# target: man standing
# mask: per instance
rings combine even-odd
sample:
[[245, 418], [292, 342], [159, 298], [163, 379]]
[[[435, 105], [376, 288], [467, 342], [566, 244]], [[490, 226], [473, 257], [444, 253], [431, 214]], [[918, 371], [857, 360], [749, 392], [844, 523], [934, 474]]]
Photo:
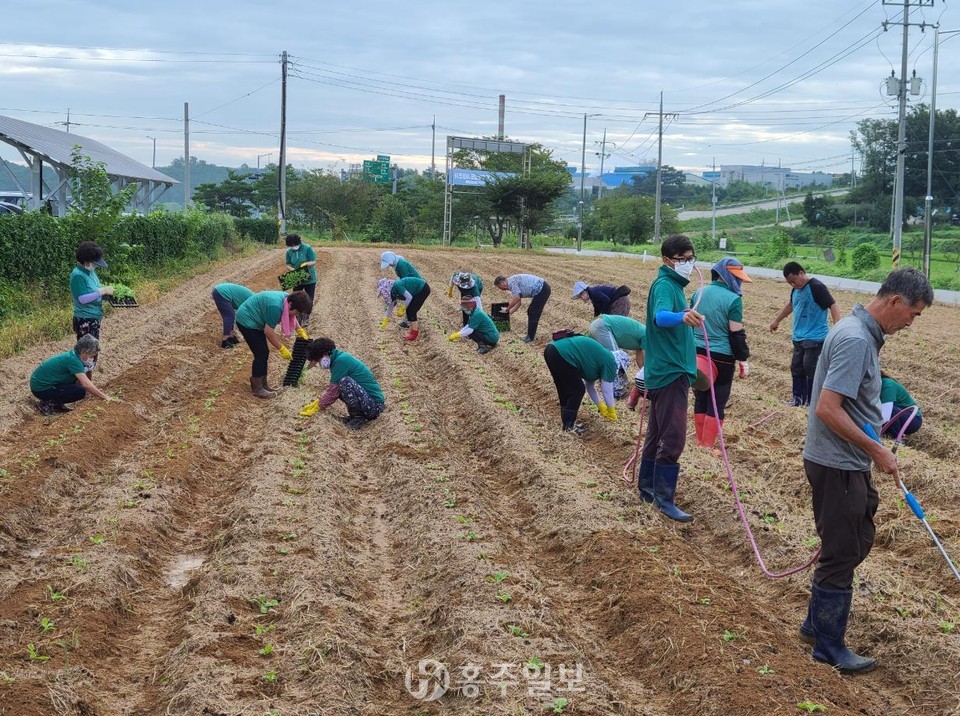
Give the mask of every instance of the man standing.
[[917, 270], [910, 268], [892, 272], [866, 307], [856, 303], [851, 314], [835, 325], [826, 338], [815, 374], [805, 447], [803, 452], [805, 472], [812, 489], [815, 525], [822, 544], [821, 558], [813, 577], [807, 617], [800, 629], [801, 638], [814, 643], [812, 657], [848, 674], [870, 671], [875, 665], [875, 659], [859, 656], [845, 646], [844, 638], [851, 605], [854, 570], [871, 551], [875, 533], [873, 518], [879, 503], [878, 493], [871, 482], [871, 463], [900, 483], [895, 454], [864, 432], [867, 424], [878, 434], [882, 423], [880, 353], [885, 337], [909, 326], [933, 301], [933, 291], [928, 280]]
[[694, 519], [674, 504], [680, 466], [678, 460], [685, 446], [689, 387], [696, 376], [696, 357], [693, 329], [703, 326], [703, 315], [687, 307], [683, 289], [687, 285], [696, 260], [693, 244], [687, 236], [673, 234], [661, 243], [662, 263], [657, 277], [651, 285], [647, 301], [645, 355], [645, 383], [650, 401], [649, 418], [638, 476], [638, 487], [642, 501], [654, 504], [666, 517], [686, 523]]
[[499, 276], [495, 278], [494, 284], [498, 289], [510, 292], [512, 296], [507, 307], [508, 314], [512, 314], [519, 309], [522, 298], [532, 298], [531, 303], [527, 310], [528, 322], [527, 332], [523, 342], [532, 342], [535, 338], [538, 326], [545, 304], [551, 294], [551, 286], [542, 278], [529, 274], [516, 274], [509, 277]]
[[828, 310], [835, 326], [840, 319], [839, 310], [834, 299], [825, 285], [817, 279], [808, 276], [798, 262], [788, 262], [782, 270], [787, 283], [792, 287], [790, 298], [769, 327], [770, 332], [775, 332], [783, 319], [790, 314], [794, 313], [792, 337], [794, 348], [791, 364], [791, 371], [793, 387], [793, 399], [787, 402], [794, 406], [809, 405], [813, 379], [817, 364], [828, 330], [827, 315]]

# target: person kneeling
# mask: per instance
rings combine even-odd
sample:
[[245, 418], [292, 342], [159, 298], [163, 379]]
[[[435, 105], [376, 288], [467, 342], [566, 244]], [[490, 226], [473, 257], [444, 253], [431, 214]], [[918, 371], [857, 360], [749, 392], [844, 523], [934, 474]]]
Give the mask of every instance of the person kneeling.
[[80, 401], [89, 393], [105, 401], [113, 400], [95, 386], [86, 373], [96, 361], [99, 351], [99, 340], [91, 334], [84, 334], [77, 342], [73, 349], [45, 360], [31, 373], [30, 386], [32, 392], [40, 401], [36, 407], [42, 415], [53, 415], [71, 410], [65, 404]]
[[466, 323], [460, 331], [448, 335], [448, 341], [455, 341], [461, 338], [468, 338], [477, 343], [477, 353], [484, 354], [492, 350], [498, 345], [500, 337], [499, 331], [496, 327], [491, 318], [478, 307], [478, 301], [474, 298], [464, 298], [461, 302], [461, 310], [464, 314]]
[[349, 353], [336, 348], [334, 341], [329, 338], [322, 337], [311, 341], [307, 349], [307, 369], [319, 366], [331, 371], [330, 383], [321, 397], [304, 407], [300, 412], [301, 416], [307, 417], [334, 404], [339, 399], [345, 403], [349, 415], [343, 420], [349, 429], [358, 429], [384, 412], [385, 398], [378, 383], [369, 369], [365, 364]]

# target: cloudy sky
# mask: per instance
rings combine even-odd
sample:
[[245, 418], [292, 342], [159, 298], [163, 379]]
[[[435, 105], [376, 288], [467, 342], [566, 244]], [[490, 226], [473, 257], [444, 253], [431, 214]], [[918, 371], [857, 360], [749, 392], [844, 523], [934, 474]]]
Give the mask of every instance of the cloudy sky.
[[[437, 163], [442, 170], [446, 135], [484, 136], [496, 134], [498, 94], [506, 94], [506, 134], [516, 140], [541, 142], [568, 164], [579, 165], [587, 113], [587, 170], [599, 168], [600, 141], [605, 129], [609, 155], [604, 168], [655, 162], [658, 102], [661, 90], [666, 114], [662, 159], [666, 164], [698, 171], [716, 164], [780, 164], [802, 171], [848, 172], [851, 162], [849, 132], [861, 118], [896, 118], [896, 100], [884, 93], [883, 79], [900, 66], [903, 8], [877, 0], [609, 0], [603, 4], [568, 0], [491, 0], [471, 4], [430, 0], [359, 0], [338, 3], [290, 0], [262, 3], [170, 0], [161, 4], [79, 0], [32, 0], [29, 23], [5, 21], [0, 32], [0, 114], [63, 129], [69, 107], [72, 132], [95, 138], [149, 165], [155, 137], [158, 166], [183, 154], [183, 102], [191, 106], [191, 154], [207, 161], [236, 166], [278, 160], [281, 51], [289, 52], [288, 157], [294, 166], [334, 168], [386, 153], [402, 166], [425, 169], [431, 162], [431, 124], [435, 119]], [[908, 71], [926, 80], [913, 102], [929, 102], [934, 22], [945, 30], [960, 26], [960, 9], [939, 0], [911, 0], [910, 23], [928, 23], [928, 28], [910, 27]], [[941, 36], [937, 108], [955, 107], [960, 90], [960, 36]], [[0, 143], [0, 157], [19, 160], [17, 153]]]

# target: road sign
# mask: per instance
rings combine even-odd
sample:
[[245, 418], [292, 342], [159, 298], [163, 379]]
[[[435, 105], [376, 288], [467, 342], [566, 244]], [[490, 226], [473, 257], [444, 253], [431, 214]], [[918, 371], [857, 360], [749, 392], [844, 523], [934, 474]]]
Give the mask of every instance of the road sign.
[[388, 155], [378, 155], [376, 161], [379, 162], [384, 162], [389, 164], [390, 160], [390, 156]]
[[390, 166], [388, 157], [388, 161], [383, 161], [363, 160], [363, 179], [377, 183], [390, 183]]

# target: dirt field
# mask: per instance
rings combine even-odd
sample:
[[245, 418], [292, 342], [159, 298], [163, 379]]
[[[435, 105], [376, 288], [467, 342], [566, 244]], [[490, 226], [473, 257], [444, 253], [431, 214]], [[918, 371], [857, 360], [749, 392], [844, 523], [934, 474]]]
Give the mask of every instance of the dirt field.
[[[36, 363], [71, 344], [48, 345], [0, 364], [6, 394], [0, 418], [0, 715], [465, 714], [798, 714], [960, 714], [960, 587], [890, 481], [879, 476], [878, 544], [859, 572], [848, 642], [880, 661], [874, 673], [848, 679], [813, 661], [795, 632], [805, 612], [810, 572], [774, 582], [761, 574], [737, 517], [720, 459], [688, 443], [677, 501], [697, 518], [689, 525], [674, 524], [642, 504], [620, 476], [635, 442], [637, 415], [620, 408], [621, 421], [611, 425], [586, 406], [580, 410], [589, 432], [581, 439], [561, 432], [556, 394], [541, 354], [552, 329], [587, 329], [590, 306], [568, 299], [576, 279], [632, 285], [633, 316], [641, 319], [654, 265], [631, 260], [406, 250], [434, 289], [422, 313], [422, 340], [404, 345], [396, 328], [378, 331], [377, 249], [322, 250], [314, 325], [370, 365], [387, 395], [388, 410], [357, 434], [341, 425], [342, 403], [306, 421], [296, 415], [329, 374], [318, 370], [271, 402], [249, 396], [249, 350], [221, 351], [210, 286], [224, 279], [272, 289], [283, 257], [279, 249], [239, 261], [227, 272], [197, 277], [160, 302], [107, 316], [100, 377], [123, 403], [83, 402], [71, 414], [45, 419], [33, 412], [25, 381]], [[725, 426], [732, 465], [763, 555], [773, 571], [802, 564], [817, 546], [800, 454], [806, 411], [778, 405], [789, 392], [789, 333], [765, 330], [788, 296], [786, 284], [760, 280], [747, 287], [745, 302], [752, 375], [736, 382]], [[924, 408], [924, 428], [902, 451], [903, 474], [950, 552], [960, 558], [960, 507], [957, 488], [960, 314], [938, 305], [886, 345], [884, 367], [905, 382]], [[485, 304], [507, 298], [492, 285], [497, 273], [533, 272], [545, 276], [554, 288], [535, 344], [523, 344], [524, 310], [495, 352], [479, 357], [470, 342], [448, 343], [444, 336], [460, 324], [457, 303], [444, 295], [449, 275], [462, 268], [483, 275]], [[434, 702], [435, 685], [417, 671], [424, 658], [448, 667], [450, 690]], [[278, 384], [285, 364], [273, 354], [271, 380]], [[836, 295], [844, 313], [862, 296]]]

